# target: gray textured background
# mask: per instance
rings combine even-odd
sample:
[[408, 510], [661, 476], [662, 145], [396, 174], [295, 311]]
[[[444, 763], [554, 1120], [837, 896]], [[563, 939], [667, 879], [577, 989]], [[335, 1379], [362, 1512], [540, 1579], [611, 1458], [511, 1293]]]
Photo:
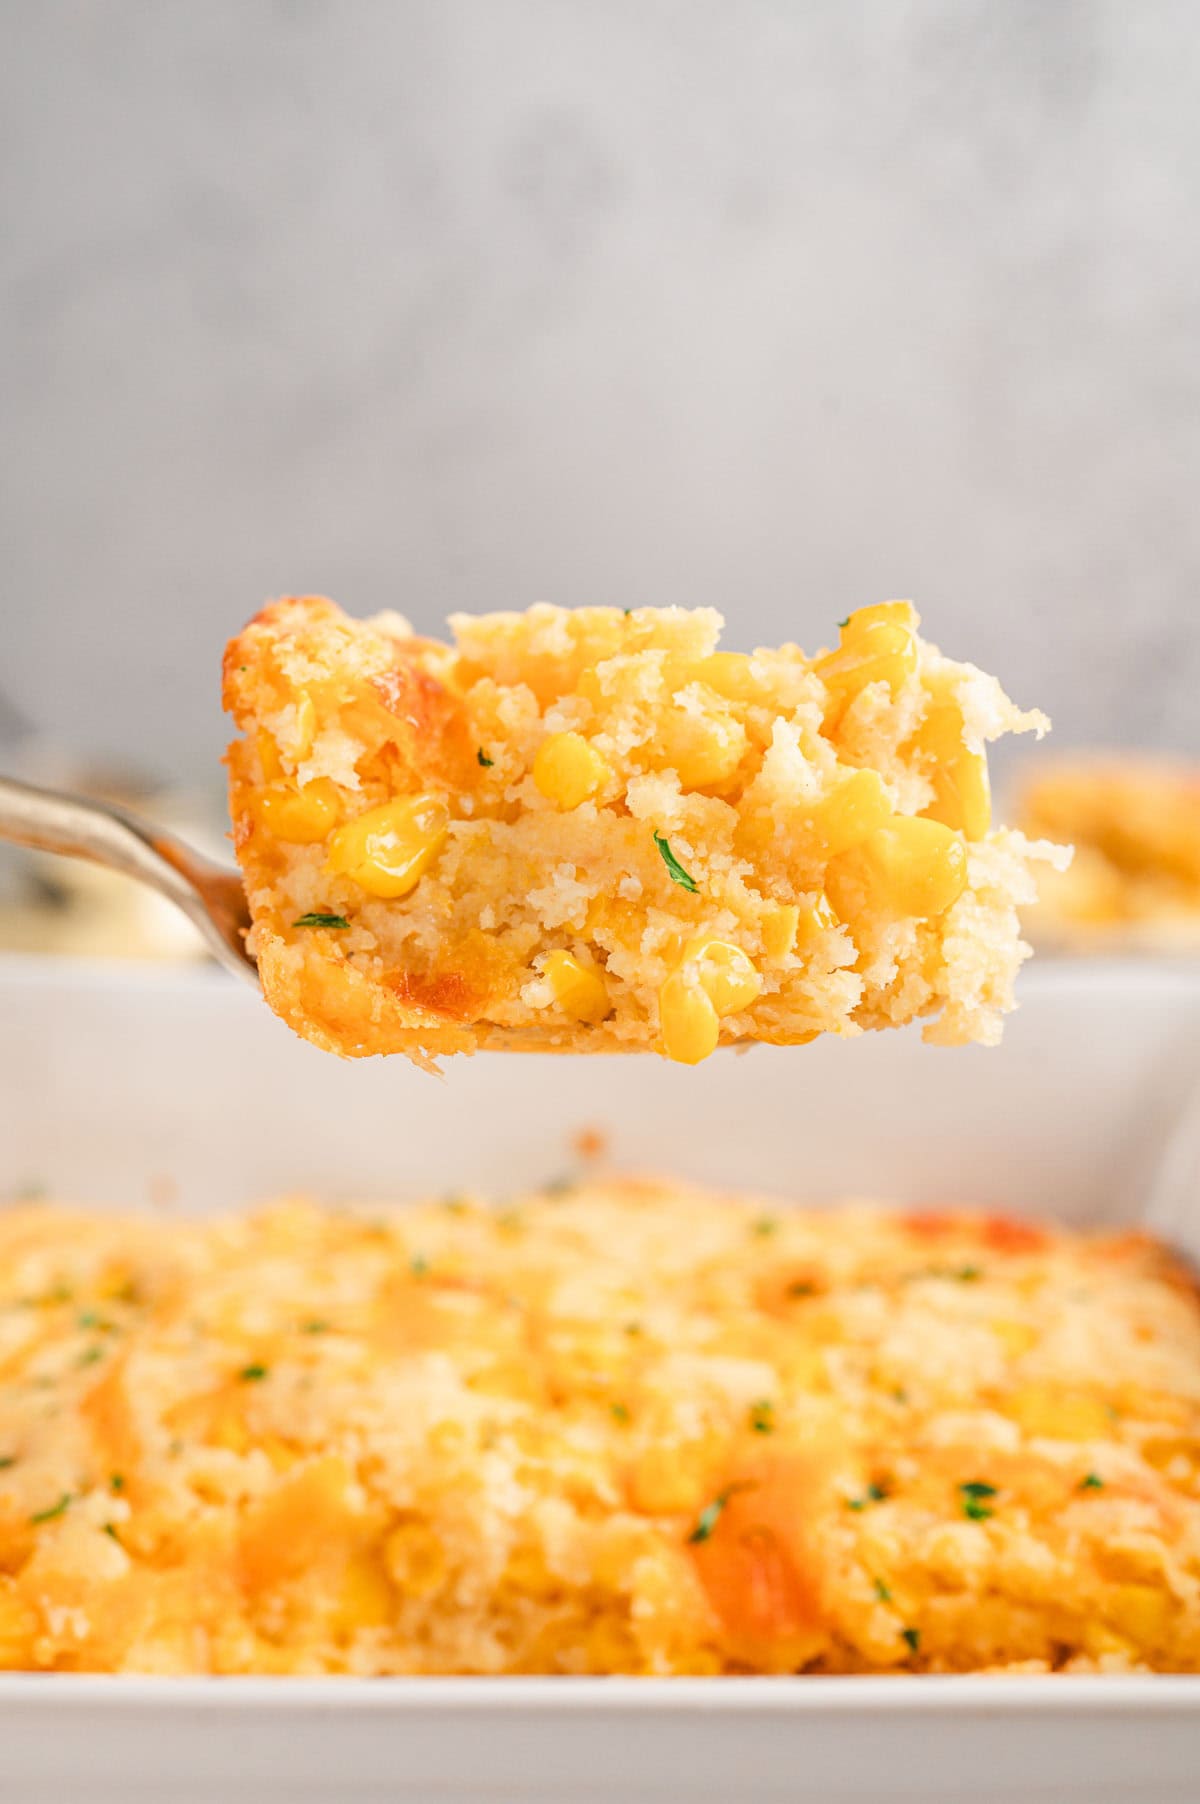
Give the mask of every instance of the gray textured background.
[[215, 694], [220, 643], [270, 593], [323, 589], [357, 612], [391, 604], [432, 629], [448, 609], [598, 601], [712, 603], [726, 611], [732, 646], [792, 637], [816, 645], [851, 604], [912, 593], [945, 647], [999, 671], [1019, 698], [1051, 708], [1063, 740], [1123, 738], [1199, 750], [1195, 698], [1200, 687], [1200, 6], [1192, 0], [678, 0], [308, 0], [4, 0], [0, 93], [0, 441], [4, 584], [0, 689], [81, 752], [139, 758], [185, 777], [204, 770], [224, 740]]

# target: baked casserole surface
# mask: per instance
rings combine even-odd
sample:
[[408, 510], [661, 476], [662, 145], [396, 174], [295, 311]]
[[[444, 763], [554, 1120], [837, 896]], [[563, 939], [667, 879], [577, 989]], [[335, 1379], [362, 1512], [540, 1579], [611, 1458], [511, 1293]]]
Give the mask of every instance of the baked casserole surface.
[[615, 1673], [654, 1674], [1200, 1670], [1200, 1312], [1190, 1272], [1140, 1233], [1078, 1234], [1002, 1218], [851, 1207], [821, 1213], [648, 1180], [598, 1178], [495, 1206], [457, 1195], [408, 1209], [332, 1210], [295, 1198], [243, 1215], [189, 1222], [14, 1204], [0, 1217], [0, 1667], [163, 1673]]

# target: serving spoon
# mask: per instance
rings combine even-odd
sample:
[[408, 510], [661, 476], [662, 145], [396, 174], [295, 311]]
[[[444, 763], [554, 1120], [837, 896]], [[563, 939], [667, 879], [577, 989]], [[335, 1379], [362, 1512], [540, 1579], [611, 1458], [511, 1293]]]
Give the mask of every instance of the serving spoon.
[[257, 968], [244, 943], [251, 921], [240, 874], [203, 856], [172, 835], [119, 806], [77, 795], [52, 791], [0, 776], [0, 839], [33, 849], [82, 858], [143, 882], [179, 907], [201, 934], [209, 951], [226, 969], [257, 985]]

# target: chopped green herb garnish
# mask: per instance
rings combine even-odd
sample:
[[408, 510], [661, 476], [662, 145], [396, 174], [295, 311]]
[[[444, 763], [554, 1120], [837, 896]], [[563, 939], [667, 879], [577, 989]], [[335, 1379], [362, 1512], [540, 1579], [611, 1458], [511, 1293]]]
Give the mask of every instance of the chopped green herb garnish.
[[762, 1399], [751, 1406], [749, 1414], [750, 1426], [753, 1432], [763, 1435], [772, 1433], [776, 1427], [773, 1401], [766, 1399]]
[[74, 1499], [72, 1493], [63, 1493], [57, 1503], [42, 1511], [32, 1514], [29, 1518], [31, 1525], [39, 1525], [54, 1519], [64, 1514]]
[[696, 881], [683, 867], [673, 853], [667, 839], [654, 830], [653, 834], [654, 842], [663, 860], [672, 881], [692, 893], [698, 893], [699, 887]]
[[984, 1521], [991, 1518], [995, 1513], [985, 1500], [997, 1496], [997, 1488], [983, 1481], [969, 1481], [959, 1485], [963, 1513], [969, 1520]]
[[877, 1599], [882, 1602], [887, 1603], [892, 1602], [892, 1593], [890, 1589], [882, 1579], [876, 1578], [874, 1581], [874, 1588]]
[[522, 1217], [520, 1209], [510, 1208], [499, 1213], [495, 1218], [497, 1227], [504, 1232], [516, 1232], [522, 1227]]
[[411, 1274], [418, 1278], [426, 1276], [430, 1268], [428, 1258], [422, 1253], [416, 1253], [410, 1258], [409, 1267]]
[[752, 1230], [755, 1236], [765, 1238], [774, 1234], [779, 1226], [777, 1218], [766, 1216], [757, 1218], [754, 1222]]
[[1103, 1488], [1105, 1482], [1096, 1472], [1089, 1472], [1084, 1478], [1080, 1480], [1078, 1488], [1082, 1490], [1097, 1489]]
[[313, 1318], [301, 1324], [300, 1331], [307, 1335], [318, 1335], [328, 1332], [331, 1324], [323, 1318]]
[[81, 1313], [77, 1318], [77, 1324], [80, 1328], [106, 1332], [113, 1332], [114, 1324], [93, 1310], [88, 1310]]
[[119, 1543], [116, 1527], [112, 1522], [108, 1522], [103, 1525], [103, 1532]]
[[789, 1282], [786, 1288], [787, 1298], [796, 1299], [811, 1297], [817, 1293], [817, 1287], [814, 1281], [807, 1279], [796, 1279]]
[[110, 1475], [109, 1483], [110, 1489], [114, 1492], [119, 1492], [123, 1490], [125, 1485], [125, 1478], [121, 1473], [115, 1472]]
[[633, 610], [629, 608], [625, 608], [623, 611], [623, 615], [627, 618], [631, 616]]
[[623, 1424], [630, 1422], [630, 1413], [628, 1408], [623, 1402], [613, 1402], [610, 1407], [610, 1411], [614, 1419]]
[[848, 615], [837, 623], [840, 629], [844, 629], [848, 624], [851, 617], [852, 616]]
[[494, 760], [485, 754], [482, 748], [478, 748], [476, 756], [479, 766], [486, 768], [491, 768], [494, 764]]
[[918, 1653], [920, 1641], [920, 1632], [914, 1627], [904, 1627], [901, 1632], [902, 1638], [914, 1654]]
[[708, 1540], [714, 1532], [725, 1508], [732, 1497], [738, 1492], [753, 1488], [749, 1480], [729, 1485], [722, 1491], [700, 1512], [695, 1525], [688, 1537], [689, 1544], [699, 1544]]
[[98, 1345], [94, 1345], [84, 1350], [79, 1357], [77, 1364], [80, 1368], [87, 1367], [101, 1360], [104, 1355], [104, 1348]]
[[550, 1198], [561, 1197], [569, 1194], [576, 1188], [576, 1180], [569, 1175], [561, 1174], [543, 1183], [542, 1188], [542, 1194]]
[[16, 1463], [16, 1456], [10, 1455], [0, 1456], [0, 1470], [8, 1469]]
[[846, 1499], [848, 1509], [858, 1512], [864, 1510], [869, 1504], [882, 1502], [887, 1499], [888, 1493], [886, 1487], [875, 1482], [871, 1482], [861, 1497]]
[[240, 1369], [237, 1375], [241, 1382], [256, 1382], [266, 1379], [269, 1373], [269, 1369], [266, 1365], [258, 1363], [252, 1363]]
[[974, 1265], [964, 1265], [953, 1272], [953, 1276], [960, 1282], [971, 1282], [979, 1280], [982, 1276], [982, 1269]]
[[311, 912], [298, 917], [293, 923], [293, 927], [316, 928], [324, 928], [340, 930], [348, 929], [350, 924], [346, 917], [338, 914]]
[[894, 1401], [902, 1405], [907, 1404], [909, 1399], [907, 1390], [903, 1387], [895, 1387], [891, 1394]]

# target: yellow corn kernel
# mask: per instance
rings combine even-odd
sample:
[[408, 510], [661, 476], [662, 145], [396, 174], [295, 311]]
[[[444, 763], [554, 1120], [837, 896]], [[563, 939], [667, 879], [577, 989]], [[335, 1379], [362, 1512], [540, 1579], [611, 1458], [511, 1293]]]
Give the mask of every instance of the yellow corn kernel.
[[1124, 1583], [1114, 1587], [1102, 1604], [1103, 1617], [1121, 1633], [1129, 1637], [1143, 1653], [1161, 1646], [1166, 1636], [1173, 1611], [1172, 1599], [1167, 1592], [1156, 1587], [1133, 1583]]
[[753, 675], [749, 655], [730, 652], [717, 652], [695, 662], [693, 669], [694, 679], [704, 683], [726, 700], [746, 703], [755, 699], [759, 689]]
[[949, 683], [930, 678], [930, 706], [915, 736], [915, 743], [931, 760], [930, 778], [934, 789], [934, 801], [923, 812], [927, 817], [963, 831], [969, 841], [985, 838], [991, 823], [991, 800], [986, 756], [967, 747], [962, 709]]
[[730, 707], [715, 696], [712, 702], [695, 710], [675, 705], [664, 714], [655, 743], [656, 757], [677, 772], [682, 788], [688, 791], [718, 788], [729, 782], [738, 769], [747, 748], [747, 734]]
[[340, 811], [340, 800], [336, 785], [328, 778], [319, 778], [297, 790], [283, 784], [272, 784], [256, 797], [254, 807], [260, 823], [273, 836], [289, 843], [304, 844], [317, 843], [325, 839], [336, 825]]
[[689, 943], [684, 952], [684, 964], [692, 971], [720, 1018], [749, 1007], [762, 991], [762, 980], [749, 956], [735, 944], [708, 936], [700, 936]]
[[701, 1446], [694, 1444], [667, 1446], [657, 1442], [646, 1449], [636, 1461], [629, 1479], [630, 1502], [634, 1510], [649, 1515], [666, 1515], [690, 1513], [701, 1507], [705, 1501], [710, 1457]]
[[826, 895], [822, 890], [813, 906], [799, 917], [797, 937], [802, 944], [810, 943], [820, 935], [840, 925], [839, 917]]
[[325, 870], [330, 874], [345, 876], [372, 895], [392, 900], [410, 892], [439, 854], [448, 834], [449, 814], [441, 798], [424, 792], [382, 804], [347, 823], [331, 837]]
[[239, 1454], [245, 1454], [250, 1446], [251, 1437], [239, 1408], [231, 1407], [221, 1412], [213, 1424], [208, 1437], [211, 1445]]
[[344, 1572], [332, 1625], [335, 1631], [352, 1632], [358, 1629], [382, 1627], [393, 1618], [395, 1603], [394, 1593], [378, 1554], [364, 1549], [359, 1549], [350, 1555]]
[[541, 794], [561, 809], [570, 810], [593, 798], [602, 790], [612, 773], [606, 761], [581, 734], [573, 732], [551, 734], [540, 746], [534, 760], [532, 772], [535, 783]]
[[799, 929], [800, 911], [796, 905], [777, 905], [762, 917], [761, 932], [764, 950], [768, 958], [781, 959], [791, 954], [795, 946]]
[[995, 1319], [990, 1325], [993, 1332], [999, 1340], [1007, 1353], [1014, 1357], [1018, 1357], [1029, 1351], [1036, 1345], [1038, 1338], [1037, 1332], [1028, 1323], [1011, 1319]]
[[256, 736], [256, 747], [263, 776], [267, 782], [275, 782], [283, 777], [284, 772], [278, 749], [274, 740], [266, 731], [260, 729]]
[[296, 762], [300, 762], [307, 758], [311, 752], [315, 738], [316, 726], [316, 710], [311, 695], [305, 688], [298, 693], [296, 704], [295, 738], [296, 736], [295, 757]]
[[715, 1006], [705, 990], [681, 971], [676, 971], [665, 980], [659, 990], [659, 1010], [663, 1052], [669, 1060], [690, 1065], [698, 1064], [715, 1050], [719, 1037], [719, 1017]]
[[914, 634], [919, 623], [917, 613], [911, 601], [900, 600], [866, 606], [853, 611], [848, 617], [845, 625], [841, 630], [841, 644], [859, 642], [881, 623], [901, 627]]
[[384, 1544], [384, 1561], [390, 1577], [399, 1590], [410, 1596], [421, 1597], [432, 1595], [443, 1588], [448, 1574], [447, 1563], [442, 1542], [429, 1526], [420, 1521], [409, 1521], [400, 1524], [388, 1535]]
[[1101, 1400], [1085, 1393], [1067, 1391], [1049, 1384], [1029, 1384], [1016, 1391], [1009, 1400], [1007, 1411], [1029, 1436], [1082, 1442], [1104, 1438], [1111, 1433], [1111, 1419], [1108, 1410]]
[[[850, 617], [842, 631], [839, 649], [816, 661], [815, 668], [830, 694], [824, 722], [826, 732], [834, 726], [856, 695], [868, 684], [885, 681], [893, 695], [918, 670], [918, 648], [912, 626], [878, 609], [865, 609]], [[883, 604], [883, 609], [903, 608], [908, 604]], [[914, 625], [915, 616], [908, 610]]]
[[856, 845], [892, 818], [892, 809], [879, 774], [874, 770], [860, 769], [853, 772], [796, 820], [795, 829], [799, 835], [810, 836], [814, 842], [814, 855], [825, 858], [832, 857]]
[[598, 969], [570, 952], [556, 948], [547, 955], [544, 966], [544, 973], [558, 1006], [573, 1020], [589, 1024], [598, 1024], [612, 1011], [612, 1005], [604, 979]]
[[865, 908], [884, 915], [925, 919], [941, 914], [959, 897], [967, 881], [967, 857], [962, 838], [937, 821], [901, 816], [890, 825], [876, 829], [864, 842], [831, 861], [826, 873], [826, 891], [840, 918], [852, 919]]

